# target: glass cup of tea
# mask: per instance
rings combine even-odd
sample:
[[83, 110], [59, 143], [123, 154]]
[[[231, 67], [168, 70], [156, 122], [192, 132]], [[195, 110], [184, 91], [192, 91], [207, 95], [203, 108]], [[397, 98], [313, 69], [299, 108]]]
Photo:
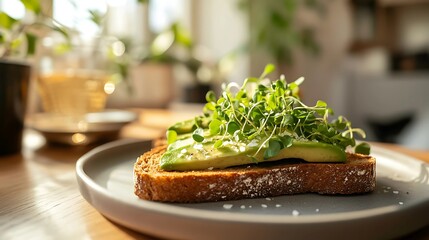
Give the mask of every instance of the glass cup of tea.
[[57, 119], [62, 124], [67, 124], [84, 128], [84, 117], [87, 113], [104, 111], [108, 94], [107, 88], [109, 81], [109, 74], [107, 70], [108, 62], [108, 46], [102, 38], [93, 37], [87, 38], [80, 36], [66, 41], [63, 38], [47, 37], [43, 39], [41, 55], [37, 72], [37, 83], [42, 105], [44, 112]]

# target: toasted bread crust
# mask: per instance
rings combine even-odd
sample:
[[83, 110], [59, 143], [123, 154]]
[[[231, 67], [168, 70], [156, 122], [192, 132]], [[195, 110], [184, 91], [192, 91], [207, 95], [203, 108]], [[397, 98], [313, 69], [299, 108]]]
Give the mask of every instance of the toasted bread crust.
[[217, 170], [189, 171], [185, 172], [163, 171], [159, 166], [159, 161], [167, 146], [158, 146], [138, 158], [134, 166], [134, 190], [136, 195], [142, 199], [166, 202], [178, 202], [185, 203], [230, 200], [249, 198], [270, 197], [288, 194], [308, 193], [309, 192], [323, 194], [357, 194], [374, 191], [376, 182], [375, 158], [366, 155], [356, 154], [348, 154], [346, 163], [310, 163], [279, 161], [279, 163], [266, 165], [260, 164], [241, 166]]

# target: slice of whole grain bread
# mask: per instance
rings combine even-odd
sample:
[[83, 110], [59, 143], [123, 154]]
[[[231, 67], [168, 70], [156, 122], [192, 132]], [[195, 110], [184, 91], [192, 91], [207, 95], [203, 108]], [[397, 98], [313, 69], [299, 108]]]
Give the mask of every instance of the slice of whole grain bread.
[[165, 171], [159, 168], [159, 160], [166, 149], [166, 145], [156, 147], [139, 157], [134, 166], [134, 191], [137, 196], [142, 199], [166, 202], [176, 202], [185, 203], [230, 200], [249, 198], [270, 197], [288, 194], [308, 193], [331, 194], [357, 194], [370, 192], [375, 189], [376, 179], [376, 159], [370, 156], [358, 154], [347, 154], [347, 161], [343, 163], [310, 163], [296, 160], [286, 159], [267, 164], [257, 164], [240, 166], [223, 169], [181, 172], [177, 171]]

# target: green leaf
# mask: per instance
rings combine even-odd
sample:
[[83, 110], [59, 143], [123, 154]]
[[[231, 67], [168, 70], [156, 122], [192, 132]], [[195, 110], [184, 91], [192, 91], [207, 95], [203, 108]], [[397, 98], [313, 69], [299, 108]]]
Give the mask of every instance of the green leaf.
[[316, 106], [316, 107], [325, 108], [327, 107], [327, 103], [323, 101], [319, 100], [318, 99]]
[[347, 125], [347, 121], [345, 121], [343, 116], [339, 116], [338, 118], [332, 121], [332, 125], [338, 130], [341, 131], [346, 129]]
[[268, 87], [264, 85], [260, 84], [259, 84], [257, 88], [257, 90], [260, 92], [258, 93], [264, 96], [266, 91], [268, 90]]
[[25, 35], [27, 40], [27, 55], [34, 55], [36, 50], [37, 36], [34, 35], [30, 33], [26, 33]]
[[60, 25], [48, 19], [43, 19], [39, 24], [61, 34], [67, 41], [66, 45], [67, 44], [71, 45], [69, 31], [69, 29], [62, 25]]
[[205, 97], [207, 102], [216, 102], [216, 98], [215, 93], [211, 90], [207, 92]]
[[241, 98], [245, 98], [246, 96], [246, 92], [243, 90], [239, 90], [241, 91], [238, 91], [235, 97], [236, 97], [236, 99], [240, 100]]
[[93, 10], [89, 10], [90, 18], [90, 20], [98, 26], [101, 26], [104, 18], [104, 15], [99, 11]]
[[365, 142], [363, 142], [359, 144], [355, 147], [355, 153], [358, 153], [368, 155], [370, 154], [370, 150], [371, 148], [369, 144]]
[[283, 146], [282, 145], [282, 150], [283, 148], [287, 148], [291, 146], [292, 146], [293, 142], [293, 138], [287, 135], [279, 137]]
[[203, 142], [205, 138], [204, 137], [204, 130], [202, 128], [198, 128], [193, 132], [192, 137], [196, 142]]
[[264, 159], [268, 159], [275, 156], [279, 153], [282, 148], [281, 149], [281, 144], [280, 142], [276, 140], [270, 139], [269, 141], [268, 148], [265, 150], [264, 155]]
[[222, 140], [218, 140], [214, 143], [214, 147], [217, 148], [221, 147], [223, 143], [223, 141]]
[[176, 141], [177, 139], [177, 132], [173, 130], [167, 130], [166, 137], [167, 135], [167, 140], [168, 144], [170, 144]]
[[54, 53], [60, 55], [64, 54], [70, 51], [71, 51], [72, 47], [70, 43], [66, 42], [64, 43], [60, 43], [55, 45], [54, 48]]
[[272, 64], [267, 64], [265, 67], [263, 72], [260, 77], [261, 79], [266, 77], [269, 74], [275, 70], [275, 66]]
[[286, 18], [283, 16], [282, 12], [274, 11], [272, 12], [271, 13], [271, 21], [273, 24], [275, 26], [280, 29], [284, 29], [285, 27], [289, 27], [290, 23], [290, 21]]
[[286, 87], [285, 81], [279, 80], [275, 82], [275, 86], [276, 94], [279, 96], [284, 96]]
[[243, 86], [242, 88], [244, 89], [247, 84], [252, 83], [257, 83], [261, 80], [259, 78], [251, 77], [250, 78], [246, 78], [244, 81]]
[[176, 43], [186, 47], [189, 48], [191, 48], [193, 44], [192, 40], [188, 33], [186, 33], [184, 29], [177, 23], [173, 23], [175, 24], [172, 24], [171, 29], [173, 32], [175, 40]]
[[41, 12], [41, 8], [40, 1], [38, 0], [21, 0], [22, 4], [24, 5], [26, 9], [32, 11], [37, 14], [40, 14]]
[[228, 123], [227, 126], [227, 132], [232, 135], [238, 130], [240, 129], [240, 127], [236, 122], [232, 121]]
[[217, 119], [213, 119], [210, 123], [209, 125], [210, 133], [211, 134], [213, 135], [218, 133], [220, 132], [220, 128], [222, 124], [222, 122], [221, 121]]
[[17, 20], [11, 17], [7, 14], [4, 12], [0, 12], [0, 26], [6, 29], [11, 29], [12, 25], [17, 22]]
[[271, 110], [275, 109], [277, 105], [276, 106], [276, 102], [275, 95], [271, 94], [269, 94], [266, 100], [267, 100], [267, 104], [270, 110]]
[[205, 104], [205, 109], [212, 111], [214, 111], [216, 106], [214, 102], [209, 102]]

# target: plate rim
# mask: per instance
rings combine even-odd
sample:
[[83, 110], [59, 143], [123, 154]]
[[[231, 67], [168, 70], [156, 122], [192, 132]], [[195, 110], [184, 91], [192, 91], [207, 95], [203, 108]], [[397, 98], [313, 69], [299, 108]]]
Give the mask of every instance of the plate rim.
[[[381, 215], [387, 215], [397, 213], [398, 206], [389, 206], [372, 209], [367, 209], [349, 212], [331, 213], [316, 215], [301, 215], [297, 216], [287, 215], [280, 215], [260, 214], [229, 212], [218, 211], [199, 209], [187, 208], [164, 203], [150, 201], [136, 198], [140, 202], [136, 204], [128, 199], [124, 199], [117, 196], [107, 189], [101, 186], [89, 176], [85, 173], [84, 168], [85, 164], [98, 154], [108, 151], [113, 151], [118, 148], [133, 144], [149, 144], [150, 140], [122, 139], [101, 145], [91, 150], [78, 159], [76, 166], [76, 175], [90, 188], [103, 196], [130, 207], [137, 207], [144, 211], [148, 211], [160, 214], [172, 215], [172, 216], [214, 221], [223, 221], [245, 223], [283, 224], [299, 224], [332, 223], [342, 221], [351, 221], [377, 217]], [[383, 154], [387, 154], [406, 159], [408, 161], [414, 161], [421, 164], [428, 164], [416, 158], [379, 146], [372, 146], [372, 151], [383, 151]], [[413, 209], [419, 206], [411, 205], [404, 205], [399, 207], [404, 211]], [[87, 198], [86, 200], [98, 210]], [[142, 150], [142, 153], [147, 150]]]
[[48, 116], [50, 113], [41, 112], [32, 114], [28, 116], [25, 120], [26, 126], [39, 132], [46, 134], [66, 134], [81, 133], [88, 134], [95, 133], [114, 132], [118, 131], [125, 125], [133, 122], [138, 119], [138, 114], [133, 111], [128, 110], [116, 109], [111, 109], [109, 108], [99, 112], [91, 112], [94, 113], [107, 113], [112, 112], [125, 113], [130, 116], [128, 120], [99, 122], [100, 123], [92, 123], [95, 124], [100, 124], [109, 125], [109, 127], [87, 129], [87, 130], [66, 129], [50, 128], [39, 127], [37, 124], [37, 119], [44, 116]]

